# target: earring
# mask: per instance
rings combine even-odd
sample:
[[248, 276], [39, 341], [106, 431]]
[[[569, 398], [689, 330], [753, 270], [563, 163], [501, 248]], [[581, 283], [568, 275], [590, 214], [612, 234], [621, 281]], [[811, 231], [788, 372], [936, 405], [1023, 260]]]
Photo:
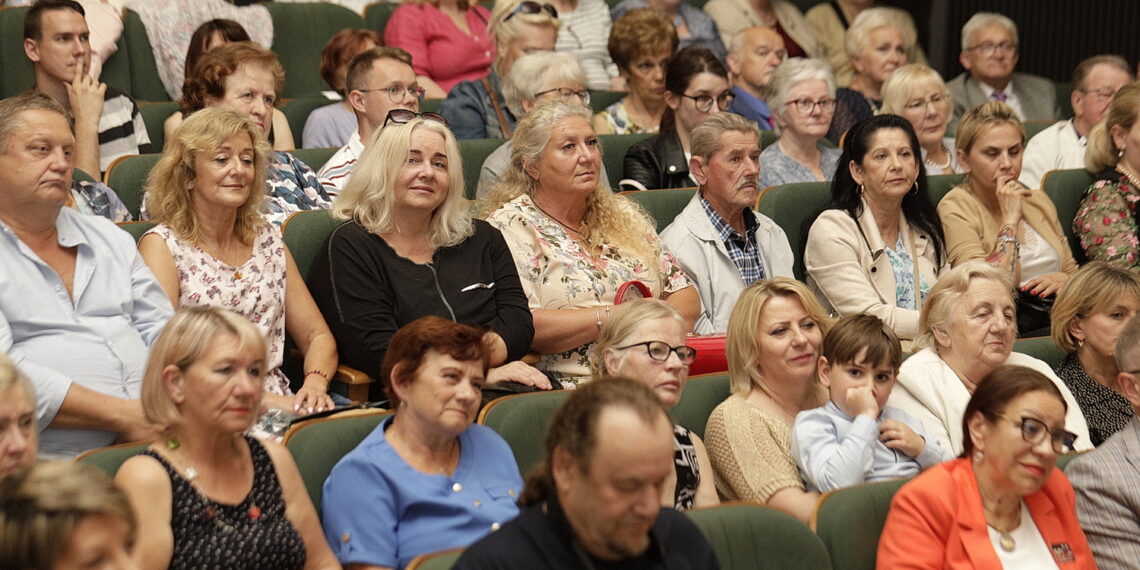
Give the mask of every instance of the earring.
[[985, 456], [984, 452], [980, 450], [976, 450], [973, 455], [973, 457], [975, 464], [982, 464], [985, 460]]
[[858, 188], [858, 192], [861, 197], [864, 193], [864, 186], [863, 184], [859, 184]]
[[912, 189], [909, 193], [909, 194], [913, 196], [917, 194], [918, 190], [917, 179], [915, 179]]

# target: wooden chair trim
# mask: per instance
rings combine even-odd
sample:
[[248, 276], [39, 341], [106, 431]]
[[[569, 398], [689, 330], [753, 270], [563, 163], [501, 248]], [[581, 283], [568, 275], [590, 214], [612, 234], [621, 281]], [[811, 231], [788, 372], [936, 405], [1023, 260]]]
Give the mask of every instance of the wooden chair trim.
[[110, 186], [111, 175], [113, 170], [121, 163], [129, 159], [141, 156], [143, 155], [133, 154], [131, 155], [126, 155], [120, 156], [114, 159], [105, 172], [102, 182]]
[[462, 553], [467, 547], [457, 547], [450, 549], [429, 553], [419, 555], [412, 559], [406, 569], [407, 570], [419, 570], [423, 565], [432, 560], [441, 557], [449, 556], [458, 553]]
[[289, 427], [282, 439], [282, 445], [287, 445], [296, 434], [302, 430], [325, 422], [358, 417], [389, 414], [395, 413], [391, 410], [376, 408], [359, 408], [344, 411], [329, 416], [296, 422]]
[[534, 394], [534, 392], [530, 393], [525, 393], [513, 394], [495, 399], [490, 402], [481, 410], [476, 419], [475, 423], [482, 425], [485, 425], [485, 420], [489, 413], [495, 408], [501, 405], [503, 402], [522, 397], [525, 397]]
[[111, 445], [87, 450], [77, 455], [72, 461], [79, 462], [92, 455], [100, 454], [104, 452], [141, 446], [146, 446], [153, 442], [144, 440], [135, 441], [115, 444]]

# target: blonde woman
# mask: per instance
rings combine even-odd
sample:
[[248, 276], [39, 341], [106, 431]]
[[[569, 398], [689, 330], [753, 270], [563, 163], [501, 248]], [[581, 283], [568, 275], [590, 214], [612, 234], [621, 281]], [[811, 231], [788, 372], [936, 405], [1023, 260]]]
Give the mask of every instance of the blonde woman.
[[961, 172], [955, 153], [954, 137], [945, 137], [952, 109], [952, 102], [949, 90], [939, 74], [928, 66], [920, 64], [909, 64], [895, 70], [884, 83], [881, 91], [883, 99], [882, 113], [900, 115], [910, 122], [916, 133], [920, 144], [922, 157], [928, 175], [947, 175]]

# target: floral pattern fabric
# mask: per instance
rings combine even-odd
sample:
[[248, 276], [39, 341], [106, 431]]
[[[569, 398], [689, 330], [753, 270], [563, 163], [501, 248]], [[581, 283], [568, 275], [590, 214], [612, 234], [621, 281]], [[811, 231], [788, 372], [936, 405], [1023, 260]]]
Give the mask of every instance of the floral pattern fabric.
[[1140, 189], [1115, 172], [1104, 173], [1087, 191], [1073, 220], [1073, 229], [1088, 259], [1105, 261], [1116, 266], [1132, 270], [1140, 270], [1140, 239], [1136, 215], [1137, 204], [1140, 200]]
[[289, 382], [280, 369], [283, 359], [285, 332], [285, 292], [286, 276], [285, 245], [276, 226], [265, 224], [254, 240], [252, 256], [240, 266], [232, 266], [216, 258], [201, 248], [180, 238], [164, 223], [148, 231], [162, 238], [170, 251], [178, 271], [180, 292], [179, 306], [212, 306], [226, 309], [243, 316], [252, 322], [266, 339], [268, 355], [265, 389], [276, 395], [292, 395]]
[[[625, 205], [627, 218], [643, 226], [645, 239], [659, 252], [655, 260], [643, 259], [629, 249], [603, 243], [599, 254], [592, 256], [559, 225], [541, 212], [528, 195], [523, 194], [491, 213], [486, 220], [501, 231], [512, 253], [531, 309], [573, 309], [599, 307], [613, 304], [617, 290], [625, 282], [636, 280], [643, 282], [656, 297], [692, 286], [692, 282], [675, 257], [660, 241], [650, 222], [629, 204]], [[576, 383], [589, 376], [589, 356], [592, 342], [558, 354], [544, 355], [537, 368], [556, 373], [570, 383]]]
[[271, 156], [268, 169], [267, 194], [263, 212], [266, 220], [279, 227], [293, 212], [322, 209], [330, 209], [331, 199], [311, 168], [291, 154], [276, 150]]
[[[917, 310], [921, 308], [915, 299], [914, 282], [914, 267], [913, 260], [906, 248], [901, 231], [894, 247], [885, 248], [894, 276], [896, 285], [895, 305], [900, 308]], [[930, 283], [920, 275], [920, 283], [921, 297], [924, 301], [930, 289]]]
[[597, 114], [612, 130], [612, 134], [637, 134], [642, 133], [651, 134], [655, 134], [659, 131], [658, 127], [647, 128], [634, 123], [625, 107], [626, 98], [622, 98]]

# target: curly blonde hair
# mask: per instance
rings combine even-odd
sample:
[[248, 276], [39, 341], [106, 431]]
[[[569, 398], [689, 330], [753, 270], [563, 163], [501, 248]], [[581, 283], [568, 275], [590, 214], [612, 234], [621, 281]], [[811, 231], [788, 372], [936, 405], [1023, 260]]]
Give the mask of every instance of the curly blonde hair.
[[199, 222], [194, 212], [192, 183], [196, 178], [195, 162], [198, 154], [215, 152], [231, 137], [243, 133], [249, 135], [254, 151], [254, 170], [249, 179], [249, 199], [238, 209], [234, 230], [236, 236], [244, 243], [251, 243], [265, 222], [261, 213], [264, 196], [263, 184], [267, 178], [268, 156], [271, 151], [258, 126], [249, 118], [224, 108], [206, 108], [191, 114], [178, 128], [159, 161], [149, 174], [146, 183], [145, 205], [151, 220], [165, 224], [181, 239], [196, 243], [199, 237]]

